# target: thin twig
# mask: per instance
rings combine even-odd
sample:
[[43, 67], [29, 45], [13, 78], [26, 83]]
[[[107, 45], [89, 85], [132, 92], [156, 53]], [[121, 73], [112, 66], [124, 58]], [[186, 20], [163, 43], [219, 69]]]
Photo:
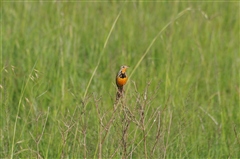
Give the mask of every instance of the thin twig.
[[111, 34], [115, 26], [117, 21], [119, 18], [121, 14], [121, 11], [120, 11], [115, 20], [114, 23], [113, 23], [109, 33], [106, 39], [101, 53], [99, 57], [98, 62], [90, 78], [85, 91], [83, 98], [84, 101], [85, 99], [86, 96], [91, 83], [94, 76], [95, 75], [100, 63], [105, 50], [107, 44]]

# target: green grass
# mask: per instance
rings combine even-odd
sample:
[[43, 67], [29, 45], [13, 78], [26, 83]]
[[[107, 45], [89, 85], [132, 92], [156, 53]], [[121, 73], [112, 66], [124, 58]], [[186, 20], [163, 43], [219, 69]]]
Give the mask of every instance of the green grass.
[[[239, 16], [240, 10], [238, 2], [124, 2], [25, 2], [12, 2], [2, 1], [1, 6], [1, 60], [1, 112], [0, 116], [1, 124], [0, 158], [140, 158], [240, 158], [240, 114], [239, 29]], [[116, 89], [115, 82], [116, 73], [122, 64], [130, 66], [127, 72], [131, 77], [125, 87], [125, 97], [115, 104]]]

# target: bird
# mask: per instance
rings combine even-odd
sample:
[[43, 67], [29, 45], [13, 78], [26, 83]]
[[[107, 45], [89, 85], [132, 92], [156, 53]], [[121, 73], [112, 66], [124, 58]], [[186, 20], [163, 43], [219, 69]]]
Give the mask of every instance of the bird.
[[128, 77], [126, 73], [127, 68], [129, 68], [128, 66], [123, 65], [120, 69], [116, 76], [116, 84], [118, 88], [118, 91], [116, 97], [117, 100], [122, 96], [123, 92], [123, 86], [127, 83]]

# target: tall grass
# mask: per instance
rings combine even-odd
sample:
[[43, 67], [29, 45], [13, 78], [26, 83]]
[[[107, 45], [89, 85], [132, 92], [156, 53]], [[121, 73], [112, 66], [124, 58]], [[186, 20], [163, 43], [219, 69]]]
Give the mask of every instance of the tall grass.
[[[2, 46], [1, 91], [1, 131], [0, 158], [159, 158], [238, 158], [240, 146], [240, 124], [239, 109], [240, 105], [239, 38], [239, 13], [239, 3], [235, 2], [85, 2], [11, 2], [3, 1], [1, 9]], [[116, 92], [115, 79], [116, 73], [122, 64], [130, 66], [127, 73], [131, 77], [125, 87], [124, 97], [116, 104], [115, 99]]]

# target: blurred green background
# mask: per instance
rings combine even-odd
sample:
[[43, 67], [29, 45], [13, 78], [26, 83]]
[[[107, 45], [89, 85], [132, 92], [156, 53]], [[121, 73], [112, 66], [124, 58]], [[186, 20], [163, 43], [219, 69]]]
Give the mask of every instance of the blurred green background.
[[[138, 114], [138, 98], [144, 101], [147, 93], [147, 104], [146, 120], [152, 123], [151, 116], [158, 110], [160, 114], [161, 134], [158, 139], [156, 151], [150, 151], [154, 146], [157, 127], [153, 126], [153, 131], [148, 134], [148, 157], [159, 158], [236, 158], [240, 157], [240, 110], [239, 23], [239, 2], [120, 2], [116, 1], [94, 2], [46, 2], [42, 1], [30, 2], [11, 2], [3, 1], [1, 5], [1, 35], [2, 39], [1, 88], [1, 135], [0, 158], [7, 158], [12, 157], [17, 158], [34, 157], [38, 158], [81, 157], [93, 158], [98, 157], [99, 133], [100, 126], [96, 106], [99, 106], [102, 114], [108, 114], [113, 107], [116, 93], [115, 76], [122, 64], [130, 66], [127, 72], [131, 77], [125, 87], [126, 92], [125, 96], [127, 105], [134, 113]], [[118, 125], [108, 133], [102, 149], [102, 157], [122, 157], [122, 152], [119, 144]], [[143, 153], [144, 146], [138, 142], [144, 137], [139, 134], [129, 133], [128, 151], [132, 158], [145, 158], [147, 152]], [[152, 41], [161, 30], [184, 9], [184, 15], [171, 23], [155, 41], [140, 64], [136, 66]], [[115, 24], [108, 40], [106, 40], [116, 19]], [[133, 124], [131, 129], [138, 130], [137, 126]], [[92, 73], [97, 66], [96, 74]], [[89, 89], [86, 88], [90, 80]]]

